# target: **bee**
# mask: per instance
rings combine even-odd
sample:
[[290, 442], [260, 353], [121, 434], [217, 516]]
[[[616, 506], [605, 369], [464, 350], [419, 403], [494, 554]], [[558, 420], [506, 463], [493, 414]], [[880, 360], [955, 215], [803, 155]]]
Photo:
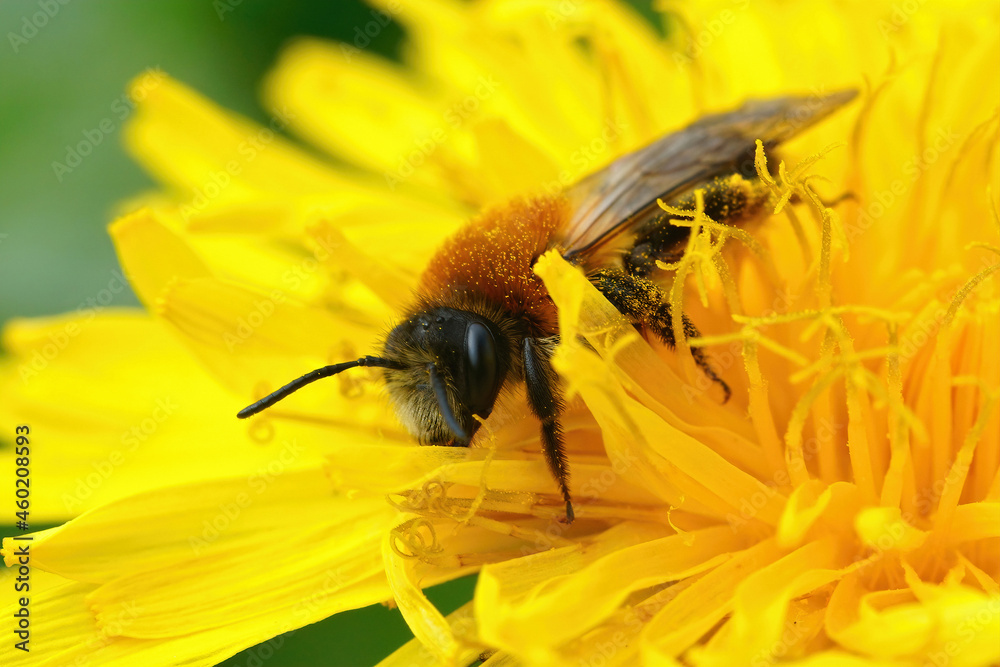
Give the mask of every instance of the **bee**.
[[[703, 189], [704, 214], [716, 221], [737, 225], [763, 216], [769, 195], [754, 171], [755, 139], [770, 150], [849, 102], [857, 92], [848, 90], [824, 96], [750, 100], [734, 111], [705, 116], [688, 126], [618, 159], [557, 195], [522, 199], [480, 214], [443, 243], [421, 275], [414, 304], [386, 337], [382, 353], [315, 369], [238, 412], [239, 419], [256, 414], [310, 383], [356, 367], [381, 367], [390, 400], [401, 422], [421, 444], [468, 446], [502, 394], [524, 385], [529, 409], [539, 421], [542, 452], [565, 503], [565, 522], [574, 521], [569, 468], [559, 419], [564, 406], [558, 377], [549, 363], [560, 336], [555, 305], [532, 267], [541, 254], [554, 249], [580, 269], [615, 308], [640, 330], [675, 346], [672, 310], [658, 281], [658, 261], [674, 261], [681, 255], [690, 228], [670, 224], [657, 199], [684, 210], [694, 210], [694, 190]], [[694, 361], [729, 399], [730, 388], [716, 373], [701, 348], [691, 348]], [[685, 335], [698, 336], [698, 329], [682, 314]]]

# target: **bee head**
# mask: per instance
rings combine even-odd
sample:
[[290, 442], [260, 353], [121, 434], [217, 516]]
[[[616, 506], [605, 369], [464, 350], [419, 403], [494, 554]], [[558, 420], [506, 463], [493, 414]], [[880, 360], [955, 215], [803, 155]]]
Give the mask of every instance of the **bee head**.
[[436, 307], [419, 312], [392, 330], [386, 339], [384, 356], [398, 363], [385, 369], [384, 373], [390, 398], [401, 421], [424, 444], [468, 444], [480, 425], [473, 415], [486, 419], [490, 414], [511, 363], [509, 344], [495, 323], [475, 313], [446, 307]]
[[307, 384], [358, 366], [379, 367], [384, 369], [388, 392], [400, 419], [413, 435], [424, 444], [468, 444], [480, 425], [474, 416], [489, 417], [511, 363], [510, 345], [503, 333], [490, 319], [471, 312], [445, 307], [435, 307], [419, 312], [392, 330], [387, 338], [383, 357], [366, 356], [357, 360], [324, 367], [306, 374], [240, 411], [237, 417], [246, 418], [271, 406]]

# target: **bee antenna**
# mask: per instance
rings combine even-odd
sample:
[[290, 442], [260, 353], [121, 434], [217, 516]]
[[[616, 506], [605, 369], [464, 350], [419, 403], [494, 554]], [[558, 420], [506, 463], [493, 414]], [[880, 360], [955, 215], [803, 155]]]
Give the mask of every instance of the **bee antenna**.
[[237, 418], [245, 419], [266, 409], [303, 387], [320, 379], [328, 377], [354, 367], [377, 367], [399, 369], [405, 367], [400, 362], [372, 356], [366, 356], [353, 361], [330, 365], [314, 370], [296, 379], [247, 407], [237, 413]]
[[430, 377], [430, 382], [438, 402], [441, 413], [448, 427], [459, 440], [466, 442], [469, 440], [468, 436], [457, 420], [447, 399], [447, 395], [445, 385], [443, 380], [438, 373], [436, 365], [430, 362], [426, 367]]

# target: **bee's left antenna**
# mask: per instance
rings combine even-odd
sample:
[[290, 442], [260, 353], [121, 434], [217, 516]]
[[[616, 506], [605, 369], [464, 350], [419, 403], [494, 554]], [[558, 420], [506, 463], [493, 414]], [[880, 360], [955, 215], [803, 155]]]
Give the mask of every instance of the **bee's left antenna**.
[[370, 356], [366, 356], [353, 361], [330, 365], [314, 370], [296, 379], [247, 407], [237, 413], [237, 418], [245, 419], [266, 409], [303, 387], [320, 379], [334, 375], [351, 368], [362, 366], [402, 369], [403, 365], [399, 362], [393, 360]]

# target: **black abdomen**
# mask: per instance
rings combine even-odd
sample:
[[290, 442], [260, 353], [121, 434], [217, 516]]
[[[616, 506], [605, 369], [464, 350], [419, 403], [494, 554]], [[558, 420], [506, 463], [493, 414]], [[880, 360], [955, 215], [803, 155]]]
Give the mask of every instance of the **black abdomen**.
[[671, 220], [693, 220], [696, 208], [695, 190], [702, 190], [704, 194], [704, 215], [715, 222], [733, 225], [760, 214], [767, 199], [767, 193], [762, 183], [756, 178], [748, 179], [737, 173], [733, 173], [710, 180], [694, 188], [688, 193], [667, 203], [670, 207], [693, 212], [689, 217], [664, 212], [638, 229], [631, 247], [623, 256], [623, 268], [627, 273], [647, 278], [657, 270], [656, 261], [670, 263], [679, 260], [689, 237], [691, 227], [670, 223]]

